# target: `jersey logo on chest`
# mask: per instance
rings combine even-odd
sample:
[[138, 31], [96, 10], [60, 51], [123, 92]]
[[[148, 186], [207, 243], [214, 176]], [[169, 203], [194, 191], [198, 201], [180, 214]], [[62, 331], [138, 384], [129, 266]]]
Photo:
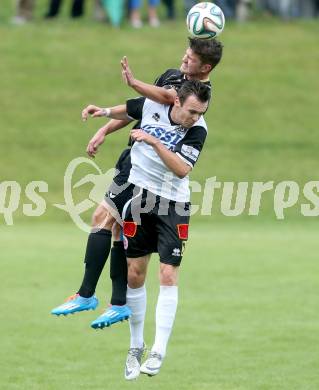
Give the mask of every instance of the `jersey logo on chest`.
[[171, 150], [173, 150], [176, 145], [180, 140], [184, 138], [185, 132], [181, 132], [179, 127], [173, 128], [173, 126], [171, 130], [158, 126], [145, 125], [144, 127], [143, 125], [143, 130], [149, 134], [157, 138], [167, 147]]

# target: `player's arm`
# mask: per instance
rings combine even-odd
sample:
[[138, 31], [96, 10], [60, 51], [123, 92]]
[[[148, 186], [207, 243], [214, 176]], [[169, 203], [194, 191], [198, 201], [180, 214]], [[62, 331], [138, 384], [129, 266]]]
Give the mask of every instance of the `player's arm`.
[[121, 61], [122, 69], [122, 76], [125, 83], [132, 88], [141, 95], [161, 104], [169, 105], [174, 103], [175, 97], [178, 95], [174, 88], [167, 89], [162, 87], [160, 87], [145, 83], [139, 80], [135, 79], [131, 70], [128, 64], [127, 57], [123, 57]]
[[89, 156], [94, 158], [98, 151], [99, 146], [103, 144], [106, 136], [124, 127], [131, 122], [132, 119], [127, 116], [126, 109], [126, 105], [121, 105], [110, 108], [103, 108], [93, 105], [88, 105], [82, 112], [82, 120], [86, 121], [89, 115], [92, 117], [107, 117], [114, 118], [105, 125], [99, 129], [89, 142], [87, 146], [86, 150]]
[[207, 135], [207, 128], [201, 125], [191, 127], [185, 136], [175, 147], [173, 152], [167, 149], [157, 138], [150, 135], [141, 130], [133, 131], [131, 132], [134, 139], [138, 141], [143, 141], [151, 145], [168, 168], [180, 178], [182, 178], [186, 176], [194, 166], [198, 160], [201, 151], [205, 142]]
[[132, 121], [130, 120], [118, 120], [112, 119], [105, 125], [99, 129], [89, 142], [87, 146], [86, 151], [90, 157], [95, 157], [98, 151], [99, 146], [103, 144], [106, 136], [114, 132], [123, 128], [129, 123]]
[[[131, 136], [134, 141], [141, 142], [143, 141], [152, 146], [162, 160], [169, 169], [176, 175], [180, 178], [184, 177], [188, 174], [192, 167], [188, 164], [181, 158], [173, 152], [169, 150], [161, 143], [159, 139], [151, 135], [140, 129], [133, 129], [131, 132]], [[143, 106], [146, 98], [139, 97], [141, 98], [131, 99], [127, 101], [127, 111], [130, 116], [135, 119], [141, 119], [143, 112]]]
[[123, 120], [128, 121], [128, 124], [131, 119], [127, 114], [126, 109], [126, 105], [124, 104], [120, 105], [109, 108], [104, 108], [93, 105], [88, 105], [82, 112], [82, 120], [85, 121], [87, 120], [89, 115], [94, 118], [97, 117], [106, 117], [114, 119]]
[[142, 142], [143, 141], [153, 147], [156, 152], [168, 168], [177, 176], [182, 179], [189, 173], [192, 167], [185, 162], [177, 155], [173, 152], [169, 150], [161, 143], [159, 139], [147, 133], [142, 130], [137, 129], [131, 131], [131, 135], [133, 139], [138, 142]]

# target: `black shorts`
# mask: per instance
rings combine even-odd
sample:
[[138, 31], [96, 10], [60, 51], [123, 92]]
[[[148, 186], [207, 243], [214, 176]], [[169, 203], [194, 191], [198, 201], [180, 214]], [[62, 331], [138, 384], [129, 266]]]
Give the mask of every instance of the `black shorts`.
[[134, 186], [127, 181], [130, 173], [131, 165], [131, 158], [130, 153], [132, 149], [128, 148], [123, 151], [118, 160], [115, 167], [117, 172], [112, 182], [105, 195], [105, 200], [108, 205], [114, 210], [114, 216], [119, 223], [121, 221], [123, 208], [125, 204], [132, 196]]
[[110, 186], [108, 191], [106, 194], [104, 199], [107, 204], [113, 210], [109, 210], [118, 223], [122, 224], [122, 217], [123, 209], [126, 203], [133, 197], [134, 191], [135, 186], [132, 184], [127, 182], [119, 186], [113, 181]]
[[116, 184], [120, 186], [123, 184], [127, 183], [131, 168], [132, 167], [131, 162], [131, 148], [126, 148], [121, 154], [115, 166], [117, 173], [113, 180]]
[[127, 248], [127, 258], [138, 258], [155, 252], [159, 252], [160, 262], [177, 266], [181, 263], [185, 242], [188, 238], [190, 203], [181, 203], [169, 200], [153, 194], [146, 190], [141, 189], [139, 196], [135, 196], [126, 205], [123, 214], [125, 213], [123, 224], [123, 231], [128, 243]]

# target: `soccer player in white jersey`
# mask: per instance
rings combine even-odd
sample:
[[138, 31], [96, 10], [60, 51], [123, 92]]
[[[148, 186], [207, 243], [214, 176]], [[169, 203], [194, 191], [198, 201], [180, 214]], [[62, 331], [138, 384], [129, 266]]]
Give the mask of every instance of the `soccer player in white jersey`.
[[[137, 91], [163, 103], [168, 104], [173, 102], [176, 92], [187, 79], [198, 79], [210, 87], [209, 76], [210, 72], [216, 67], [222, 56], [222, 44], [215, 40], [189, 39], [189, 45], [183, 58], [180, 70], [170, 69], [157, 79], [155, 90], [146, 84], [135, 79], [130, 72], [127, 61], [123, 59], [123, 72], [127, 83]], [[93, 216], [93, 227], [88, 239], [85, 257], [85, 271], [82, 283], [76, 294], [71, 296], [67, 302], [53, 309], [51, 314], [60, 315], [67, 315], [73, 313], [96, 308], [98, 302], [94, 292], [111, 247], [111, 228], [115, 219], [108, 211], [106, 202], [104, 200], [97, 208]], [[126, 303], [127, 269], [126, 259], [123, 244], [118, 235], [113, 235], [114, 240], [110, 258], [110, 276], [112, 280], [112, 289], [111, 306], [91, 324], [92, 327], [101, 329], [124, 319], [130, 315], [130, 310]], [[113, 120], [99, 130], [89, 143], [87, 151], [90, 156], [94, 157], [100, 145], [104, 142], [105, 136], [120, 128], [131, 121], [127, 120]], [[121, 155], [116, 166], [120, 173], [114, 179], [114, 183], [119, 186], [124, 185], [127, 181], [131, 166], [130, 159], [130, 150], [126, 149]], [[113, 199], [115, 205], [119, 211], [126, 201], [124, 194], [120, 194]], [[95, 107], [89, 106], [83, 111], [84, 119], [95, 112]], [[110, 188], [105, 197], [114, 196]]]
[[[178, 289], [177, 285], [179, 268], [182, 258], [183, 247], [188, 237], [190, 198], [188, 174], [196, 163], [205, 141], [207, 133], [207, 128], [203, 115], [207, 109], [210, 97], [210, 88], [198, 81], [186, 81], [179, 90], [173, 105], [162, 105], [145, 98], [129, 99], [126, 105], [118, 106], [112, 108], [100, 109], [106, 116], [117, 119], [133, 118], [141, 121], [141, 129], [131, 130], [131, 136], [135, 142], [131, 151], [132, 166], [128, 180], [131, 185], [126, 191], [134, 191], [132, 196], [123, 209], [123, 230], [127, 241], [128, 277], [127, 304], [132, 312], [130, 320], [131, 341], [125, 367], [125, 378], [129, 380], [136, 379], [141, 372], [150, 375], [156, 375], [160, 369], [174, 322], [178, 298]], [[141, 360], [145, 350], [143, 333], [146, 308], [146, 290], [144, 285], [150, 254], [158, 251], [160, 259], [160, 290], [156, 310], [156, 331], [155, 340], [147, 360], [141, 365]]]

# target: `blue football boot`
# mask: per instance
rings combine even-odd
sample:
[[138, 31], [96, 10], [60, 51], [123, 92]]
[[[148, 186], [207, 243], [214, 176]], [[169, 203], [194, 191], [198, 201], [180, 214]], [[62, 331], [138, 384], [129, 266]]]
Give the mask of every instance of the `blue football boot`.
[[87, 298], [82, 297], [78, 294], [77, 294], [70, 296], [65, 303], [55, 308], [51, 311], [51, 314], [58, 315], [66, 315], [87, 310], [95, 310], [98, 305], [98, 299], [94, 296]]
[[124, 320], [128, 320], [128, 319], [131, 315], [131, 310], [127, 305], [119, 306], [115, 305], [111, 305], [103, 314], [99, 316], [96, 320], [91, 323], [91, 327], [95, 329], [103, 329], [104, 327], [108, 327], [111, 325]]

